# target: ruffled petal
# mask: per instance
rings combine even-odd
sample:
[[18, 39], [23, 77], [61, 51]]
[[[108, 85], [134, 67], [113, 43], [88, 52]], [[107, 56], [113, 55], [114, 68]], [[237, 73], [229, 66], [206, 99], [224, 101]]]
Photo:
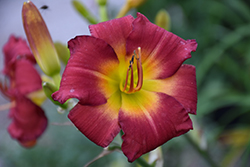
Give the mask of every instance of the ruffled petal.
[[178, 136], [187, 132], [192, 128], [192, 123], [186, 111], [180, 103], [172, 97], [162, 93], [157, 93], [145, 91], [141, 90], [141, 91], [130, 95], [122, 94], [122, 104], [121, 109], [119, 113], [119, 122], [124, 134], [122, 137], [123, 141], [122, 150], [127, 157], [129, 162], [131, 162], [138, 158], [143, 154], [148, 152], [163, 144], [172, 138]]
[[126, 52], [126, 39], [131, 31], [132, 29], [132, 21], [135, 19], [130, 15], [128, 16], [104, 22], [94, 25], [90, 25], [89, 28], [92, 36], [103, 39], [105, 41], [113, 47], [114, 49], [119, 58], [119, 59], [123, 57], [124, 59]]
[[33, 63], [35, 63], [36, 62], [34, 57], [29, 48], [26, 42], [26, 41], [21, 38], [16, 37], [13, 35], [12, 34], [9, 38], [8, 42], [4, 45], [3, 50], [4, 54], [4, 58], [5, 66], [3, 70], [3, 73], [7, 75], [10, 75], [11, 71], [13, 68], [13, 64], [16, 60], [18, 58], [23, 58], [28, 59]]
[[90, 106], [78, 104], [71, 110], [68, 116], [69, 118], [75, 125], [85, 136], [98, 145], [104, 147], [108, 146], [112, 141], [116, 135], [120, 132], [120, 127], [118, 123], [118, 112], [121, 104], [120, 99], [120, 94], [121, 93], [117, 92], [111, 96], [112, 97], [108, 99], [107, 103], [97, 106]]
[[11, 117], [14, 121], [9, 125], [8, 130], [9, 134], [10, 133], [11, 137], [17, 140], [22, 144], [25, 146], [32, 146], [29, 144], [34, 143], [35, 145], [35, 139], [36, 141], [38, 137], [42, 135], [42, 134], [45, 130], [47, 126], [47, 119], [44, 112], [39, 106], [35, 105], [32, 101], [25, 97], [21, 95], [17, 95], [16, 100], [16, 106], [13, 111], [12, 109]]
[[196, 75], [196, 71], [194, 66], [185, 64], [186, 65], [182, 65], [176, 73], [170, 77], [165, 79], [159, 80], [145, 80], [144, 82], [143, 89], [145, 90], [164, 93], [173, 97], [182, 104], [187, 111], [192, 114], [196, 114], [197, 102], [197, 92]]
[[114, 75], [115, 71], [118, 67], [119, 63], [118, 59], [113, 49], [104, 41], [100, 39], [94, 37], [88, 36], [79, 36], [74, 39], [70, 40], [68, 44], [71, 54], [70, 58], [63, 74], [61, 82], [59, 91], [52, 94], [53, 99], [63, 103], [70, 98], [77, 98], [81, 104], [97, 105], [104, 104], [109, 96], [115, 92], [119, 87]]
[[33, 92], [37, 90], [42, 89], [42, 82], [41, 78], [39, 74], [36, 70], [33, 65], [30, 61], [23, 59], [19, 59], [21, 60], [17, 60], [15, 66], [15, 81], [16, 87], [21, 94], [25, 95], [29, 93]]
[[191, 57], [191, 51], [196, 51], [197, 44], [195, 40], [186, 40], [186, 41], [170, 32], [167, 31], [148, 21], [148, 19], [142, 14], [138, 13], [136, 18], [133, 23], [133, 29], [127, 40], [127, 56], [131, 56], [134, 50], [137, 50], [138, 47], [141, 47], [142, 57], [142, 63], [144, 74], [144, 79], [161, 79], [166, 78], [174, 74], [185, 60]]

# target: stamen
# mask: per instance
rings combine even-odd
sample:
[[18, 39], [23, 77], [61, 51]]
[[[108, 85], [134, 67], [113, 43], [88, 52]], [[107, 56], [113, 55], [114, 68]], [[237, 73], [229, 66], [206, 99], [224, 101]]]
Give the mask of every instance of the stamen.
[[[141, 61], [141, 49], [142, 48], [138, 47], [138, 53], [137, 55], [135, 50], [134, 53], [134, 54], [131, 59], [129, 63], [130, 63], [129, 67], [127, 71], [125, 83], [123, 90], [123, 92], [129, 93], [133, 93], [140, 90], [142, 86], [143, 82], [143, 71]], [[137, 64], [137, 71], [138, 79], [135, 89], [134, 86], [134, 79], [133, 68], [134, 58], [136, 58]], [[130, 90], [126, 91], [128, 82], [129, 72], [130, 70], [130, 84], [129, 89]], [[138, 58], [137, 56], [138, 54]]]
[[127, 87], [128, 78], [130, 67], [129, 65], [128, 71], [127, 69], [125, 84], [123, 89], [123, 93], [126, 89]]
[[137, 66], [138, 80], [137, 85], [135, 89], [137, 91], [139, 91], [141, 89], [143, 82], [143, 71], [141, 61], [141, 49], [142, 48], [138, 47], [138, 53], [139, 57], [137, 58], [136, 56], [137, 62]]
[[[126, 90], [127, 87], [127, 83], [128, 83], [129, 71], [130, 71], [130, 69], [131, 69], [134, 61], [134, 55], [132, 57], [130, 61], [130, 64], [126, 74], [126, 80], [125, 80], [125, 85], [124, 86], [123, 92]], [[130, 82], [130, 86], [131, 86], [131, 82]], [[133, 75], [130, 76], [132, 77]], [[133, 69], [132, 70], [133, 71]], [[133, 74], [133, 73], [132, 74]]]
[[133, 67], [131, 63], [131, 68], [130, 66], [131, 72], [130, 83], [130, 87], [128, 92], [126, 93], [132, 93], [134, 89], [134, 82], [133, 71]]
[[16, 103], [15, 105], [15, 101], [13, 101], [11, 102], [6, 104], [0, 105], [0, 111], [4, 111], [15, 107]]

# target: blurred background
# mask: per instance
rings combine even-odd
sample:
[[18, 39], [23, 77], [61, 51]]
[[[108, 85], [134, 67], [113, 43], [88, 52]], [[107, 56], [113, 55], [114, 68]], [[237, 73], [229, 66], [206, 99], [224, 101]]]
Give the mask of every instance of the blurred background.
[[[196, 65], [197, 70], [198, 100], [197, 116], [192, 117], [195, 129], [189, 133], [198, 148], [193, 145], [185, 136], [176, 137], [163, 145], [164, 167], [207, 167], [211, 166], [204, 157], [209, 156], [218, 166], [229, 167], [250, 167], [250, 1], [242, 0], [148, 0], [143, 5], [129, 12], [136, 17], [136, 11], [142, 12], [153, 23], [159, 10], [164, 9], [168, 11], [171, 19], [171, 32], [185, 39], [196, 39], [198, 43], [197, 51], [192, 54], [192, 58], [184, 63]], [[0, 111], [0, 167], [38, 167], [43, 166], [50, 167], [67, 167], [72, 166], [81, 167], [100, 153], [103, 149], [91, 142], [74, 127], [67, 125], [55, 125], [51, 124], [68, 122], [67, 114], [58, 114], [55, 106], [48, 100], [43, 106], [50, 122], [49, 127], [33, 149], [26, 149], [20, 146], [16, 141], [11, 139], [6, 129], [10, 123], [8, 116], [8, 110]], [[38, 8], [44, 5], [48, 6], [47, 10], [39, 9], [47, 25], [53, 40], [67, 44], [68, 40], [82, 34], [89, 34], [87, 22], [74, 9], [70, 0], [32, 0]], [[0, 47], [2, 48], [11, 34], [25, 38], [24, 31], [22, 25], [21, 12], [23, 1], [17, 0], [0, 0]], [[138, 165], [135, 163], [128, 163], [126, 157], [121, 153], [113, 153], [93, 163], [90, 167], [131, 167]], [[114, 18], [126, 0], [108, 0], [108, 10], [109, 18]], [[83, 4], [87, 6], [94, 16], [98, 17], [98, 7], [94, 0], [81, 0]], [[9, 103], [4, 97], [0, 96], [0, 105]], [[3, 69], [3, 53], [0, 52], [0, 69]]]

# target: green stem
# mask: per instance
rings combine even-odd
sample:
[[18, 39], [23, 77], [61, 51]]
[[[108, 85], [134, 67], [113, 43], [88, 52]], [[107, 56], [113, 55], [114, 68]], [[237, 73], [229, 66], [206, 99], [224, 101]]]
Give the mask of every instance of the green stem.
[[59, 89], [61, 80], [61, 76], [59, 72], [58, 74], [57, 74], [53, 76], [52, 77], [55, 87], [56, 85], [57, 91]]
[[[137, 160], [136, 158], [136, 163], [140, 164], [142, 167], [153, 167], [153, 166], [149, 164], [141, 157], [140, 156]], [[121, 150], [121, 147], [117, 145], [113, 146], [109, 146], [108, 149], [109, 151], [120, 150]]]
[[121, 150], [121, 147], [116, 145], [114, 146], [109, 146], [108, 149], [110, 151], [117, 150]]
[[213, 160], [210, 156], [207, 151], [203, 150], [198, 146], [196, 142], [194, 142], [194, 140], [187, 134], [185, 135], [184, 135], [187, 140], [194, 148], [210, 165], [212, 167], [219, 167]]
[[153, 167], [153, 166], [149, 164], [141, 157], [140, 156], [137, 160], [136, 158], [136, 163], [140, 164], [142, 167]]
[[106, 5], [100, 5], [99, 8], [101, 20], [101, 22], [107, 21], [108, 19], [107, 9]]

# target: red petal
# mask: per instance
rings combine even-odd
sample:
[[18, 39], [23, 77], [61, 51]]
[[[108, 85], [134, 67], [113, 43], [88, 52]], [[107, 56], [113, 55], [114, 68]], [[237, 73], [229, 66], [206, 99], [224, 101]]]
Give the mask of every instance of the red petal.
[[13, 66], [13, 64], [19, 56], [28, 59], [33, 63], [35, 63], [36, 62], [34, 57], [31, 52], [26, 42], [26, 41], [21, 38], [16, 37], [12, 35], [11, 35], [8, 41], [4, 46], [3, 49], [5, 61], [5, 67], [3, 71], [5, 74], [9, 75], [11, 70], [12, 70]]
[[118, 112], [120, 107], [120, 103], [117, 103], [117, 97], [114, 101], [109, 99], [107, 103], [102, 105], [96, 106], [90, 106], [78, 104], [71, 110], [68, 116], [69, 118], [75, 125], [85, 136], [98, 145], [104, 147], [108, 146], [112, 141], [116, 135], [120, 132], [120, 127], [118, 123]]
[[133, 25], [134, 27], [132, 31], [127, 40], [127, 55], [131, 55], [138, 47], [141, 47], [142, 55], [142, 61], [144, 72], [144, 79], [161, 79], [166, 78], [174, 74], [185, 60], [191, 57], [191, 51], [196, 51], [197, 44], [195, 40], [188, 40], [186, 41], [179, 37], [163, 29], [148, 21], [148, 20], [143, 14], [137, 13], [138, 17], [134, 20]]
[[17, 60], [15, 66], [15, 79], [16, 87], [20, 93], [25, 95], [32, 92], [37, 90], [42, 89], [42, 81], [39, 74], [33, 66], [33, 65], [30, 61], [23, 59], [19, 60]]
[[172, 77], [165, 79], [165, 83], [170, 86], [168, 90], [165, 86], [165, 88], [163, 92], [177, 99], [184, 107], [188, 112], [192, 114], [196, 114], [197, 102], [197, 92], [196, 75], [196, 71], [194, 66], [190, 65], [182, 65], [179, 69]]
[[13, 119], [13, 122], [9, 125], [8, 130], [12, 138], [16, 139], [21, 143], [27, 143], [31, 142], [35, 140], [40, 136], [41, 136], [47, 126], [47, 119], [42, 109], [24, 96], [18, 95], [16, 98], [16, 107], [12, 111], [11, 115]]
[[[178, 136], [187, 132], [192, 128], [192, 123], [186, 111], [179, 102], [172, 97], [162, 93], [158, 93], [146, 92], [143, 97], [143, 99], [135, 98], [131, 98], [126, 101], [122, 100], [122, 105], [121, 110], [119, 113], [119, 122], [124, 134], [122, 137], [123, 141], [122, 150], [127, 157], [129, 162], [131, 162], [138, 158], [142, 155], [154, 149], [163, 144], [172, 138]], [[143, 92], [142, 90], [139, 92]]]
[[[106, 100], [113, 92], [108, 93], [107, 88], [108, 87], [113, 85], [109, 82], [115, 82], [110, 76], [111, 72], [118, 68], [119, 62], [116, 55], [111, 47], [104, 41], [100, 39], [94, 37], [88, 36], [79, 36], [74, 39], [70, 40], [68, 44], [71, 54], [70, 58], [63, 74], [62, 79], [59, 90], [52, 95], [53, 99], [58, 101], [61, 103], [67, 102], [65, 101], [70, 98], [78, 98], [81, 104], [87, 104], [94, 105], [105, 104]], [[117, 85], [115, 89], [120, 89]]]
[[132, 21], [135, 19], [131, 15], [117, 19], [114, 19], [109, 21], [100, 23], [95, 25], [90, 25], [89, 28], [92, 36], [103, 39], [105, 41], [113, 47], [120, 60], [120, 57], [124, 57], [126, 53], [126, 39], [131, 31], [132, 29]]
[[187, 111], [188, 112], [192, 114], [196, 114], [197, 100], [197, 92], [196, 75], [196, 71], [194, 66], [185, 64], [186, 65], [182, 65], [176, 73], [170, 77], [162, 80], [145, 80], [144, 82], [143, 89], [150, 91], [159, 92], [160, 92], [164, 93], [173, 97], [181, 103]]

